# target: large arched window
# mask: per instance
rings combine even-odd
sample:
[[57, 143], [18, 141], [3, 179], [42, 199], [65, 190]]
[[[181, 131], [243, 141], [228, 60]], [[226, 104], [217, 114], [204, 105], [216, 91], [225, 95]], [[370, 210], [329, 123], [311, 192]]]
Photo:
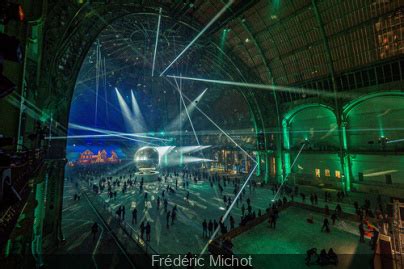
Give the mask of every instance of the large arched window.
[[363, 183], [380, 183], [384, 184], [392, 178], [392, 182], [402, 184], [401, 176], [404, 171], [404, 159], [401, 153], [404, 149], [404, 120], [403, 116], [404, 110], [404, 95], [396, 94], [390, 94], [386, 92], [361, 100], [355, 105], [351, 107], [347, 116], [347, 136], [352, 158], [352, 173], [355, 181]]
[[[155, 52], [157, 22], [158, 14], [131, 14], [118, 19], [104, 29], [94, 41], [83, 62], [76, 84], [71, 105], [69, 123], [68, 159], [74, 161], [82, 151], [89, 149], [94, 152], [105, 149], [109, 152], [113, 150], [124, 158], [131, 159], [135, 148], [145, 145], [162, 146], [188, 146], [193, 145], [226, 146], [236, 149], [236, 144], [253, 150], [256, 144], [255, 118], [252, 113], [245, 93], [241, 90], [233, 87], [172, 78], [165, 75], [185, 76], [231, 80], [242, 80], [242, 73], [228, 56], [224, 55], [223, 49], [213, 44], [195, 43], [192, 48], [169, 68], [164, 76], [159, 76], [187, 45], [195, 34], [193, 29], [183, 23], [175, 23], [167, 17], [162, 17], [158, 45]], [[230, 134], [231, 140], [223, 132]]]

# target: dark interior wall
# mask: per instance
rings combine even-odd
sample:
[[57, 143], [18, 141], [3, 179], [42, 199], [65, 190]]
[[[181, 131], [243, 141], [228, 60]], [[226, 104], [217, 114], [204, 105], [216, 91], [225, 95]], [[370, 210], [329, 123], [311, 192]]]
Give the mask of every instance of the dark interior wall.
[[[0, 115], [5, 115], [1, 118], [0, 133], [1, 134], [5, 135], [3, 136], [12, 137], [17, 137], [18, 131], [18, 124], [19, 110], [18, 106], [12, 104], [9, 96], [4, 98], [0, 99]], [[11, 78], [8, 71], [3, 74], [9, 78]]]
[[326, 185], [330, 184], [334, 186], [341, 180], [336, 177], [336, 170], [342, 175], [341, 162], [338, 154], [339, 144], [338, 126], [335, 115], [333, 111], [326, 107], [321, 106], [309, 107], [297, 112], [291, 119], [289, 131], [290, 135], [290, 147], [295, 150], [291, 155], [291, 164], [296, 157], [298, 151], [306, 138], [310, 143], [305, 146], [304, 150], [299, 156], [292, 170], [292, 177], [296, 179], [300, 183], [310, 182], [310, 184], [321, 185]]
[[[12, 81], [17, 87], [14, 92], [0, 99], [0, 114], [1, 120], [0, 129], [0, 133], [6, 136], [13, 137], [17, 139], [18, 133], [20, 113], [20, 97], [23, 92], [23, 83], [24, 67], [28, 67], [33, 62], [39, 62], [41, 57], [42, 35], [40, 27], [34, 26], [34, 22], [39, 23], [41, 19], [42, 9], [42, 4], [43, 0], [25, 0], [18, 1], [23, 7], [25, 15], [25, 22], [11, 21], [4, 26], [0, 27], [0, 31], [10, 36], [15, 37], [20, 40], [25, 56], [25, 64], [6, 61], [4, 63], [3, 75]], [[26, 70], [25, 75], [26, 99], [35, 106], [36, 102], [35, 98], [37, 93], [36, 77], [29, 76]], [[31, 111], [27, 111], [22, 117], [28, 120], [22, 120], [22, 131], [32, 131], [32, 118], [38, 119]]]
[[[0, 99], [0, 114], [2, 117], [2, 121], [0, 127], [0, 133], [6, 136], [17, 137], [18, 131], [19, 106], [14, 96], [9, 95]], [[14, 94], [17, 95], [21, 94], [22, 83], [20, 83], [20, 79], [22, 75], [22, 65], [14, 62], [5, 61], [3, 65], [3, 75], [13, 82], [17, 87]], [[24, 36], [24, 28], [23, 24], [11, 20], [8, 24], [3, 27], [3, 33], [11, 36], [15, 36], [21, 40]]]

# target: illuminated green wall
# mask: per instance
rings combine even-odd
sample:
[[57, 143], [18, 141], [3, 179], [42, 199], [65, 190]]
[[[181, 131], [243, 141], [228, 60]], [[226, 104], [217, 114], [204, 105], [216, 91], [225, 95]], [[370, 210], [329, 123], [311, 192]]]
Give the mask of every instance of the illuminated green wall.
[[[346, 143], [341, 142], [341, 146], [347, 151], [343, 162], [347, 164], [343, 170], [341, 166], [339, 131], [336, 119], [332, 110], [322, 106], [313, 104], [296, 108], [285, 115], [284, 125], [289, 127], [284, 129], [284, 136], [290, 148], [290, 160], [285, 160], [285, 163], [292, 163], [298, 151], [305, 139], [308, 139], [309, 143], [305, 148], [292, 171], [292, 178], [318, 185], [328, 183], [338, 186], [344, 181], [343, 176], [352, 175], [350, 182], [364, 184], [386, 184], [385, 174], [392, 175], [393, 184], [398, 183], [404, 184], [404, 178], [399, 176], [404, 174], [404, 95], [398, 92], [383, 92], [379, 93], [371, 93], [353, 101], [344, 111], [343, 121], [346, 122]], [[386, 137], [388, 141], [403, 140], [385, 144], [380, 142], [381, 137]], [[363, 173], [364, 177], [363, 181], [359, 181], [359, 173]], [[319, 169], [320, 176], [316, 175], [316, 169]], [[336, 174], [337, 170], [341, 174], [339, 179]], [[326, 169], [329, 170], [329, 176], [325, 175]], [[350, 187], [347, 185], [345, 190], [349, 191]], [[345, 127], [341, 127], [342, 132]]]
[[[339, 171], [341, 176], [343, 174], [341, 167], [341, 162], [338, 154], [338, 150], [340, 146], [338, 131], [338, 126], [334, 112], [327, 107], [318, 105], [309, 105], [307, 106], [297, 107], [285, 116], [284, 127], [288, 121], [290, 126], [284, 129], [284, 140], [289, 142], [291, 150], [289, 161], [287, 152], [285, 155], [285, 164], [292, 163], [305, 140], [310, 141], [304, 148], [291, 172], [290, 180], [298, 179], [299, 180], [312, 181], [312, 184], [322, 184], [328, 181], [334, 185], [341, 180], [335, 178], [335, 171]], [[316, 177], [316, 169], [320, 169], [320, 177]], [[325, 169], [329, 170], [329, 176], [325, 176]], [[287, 146], [284, 141], [284, 148], [287, 148]]]
[[327, 108], [318, 106], [319, 107], [310, 107], [296, 113], [290, 122], [290, 141], [291, 147], [300, 147], [300, 144], [307, 138], [310, 142], [309, 147], [316, 148], [325, 147], [337, 149], [339, 148], [338, 126], [336, 121], [335, 114]]
[[[394, 155], [374, 155], [354, 154], [351, 156], [352, 170], [353, 178], [355, 183], [361, 183], [365, 184], [370, 183], [379, 183], [386, 184], [385, 175], [389, 173], [392, 177], [393, 184], [396, 183], [404, 184], [404, 156], [402, 155], [392, 156]], [[359, 177], [358, 175], [360, 172], [364, 175], [363, 182], [359, 182]]]
[[[380, 96], [364, 101], [353, 108], [349, 113], [347, 119], [348, 123], [347, 130], [349, 147], [351, 151], [377, 151], [381, 149], [381, 145], [377, 142], [381, 136], [384, 136], [391, 140], [404, 139], [404, 96]], [[404, 140], [403, 142], [387, 144], [386, 147], [387, 150], [397, 150], [404, 149]]]
[[[305, 176], [309, 179], [318, 179], [315, 173], [315, 169], [320, 169], [320, 179], [324, 179], [332, 181], [335, 181], [335, 171], [340, 171], [342, 175], [340, 159], [337, 153], [333, 154], [332, 153], [328, 154], [302, 153], [299, 157], [294, 168], [293, 167], [292, 172], [301, 177]], [[330, 169], [330, 177], [325, 176], [325, 169]], [[294, 158], [294, 156], [291, 157]]]
[[[347, 117], [347, 137], [349, 147], [351, 154], [352, 173], [354, 182], [363, 184], [372, 183], [379, 183], [386, 184], [385, 175], [390, 174], [394, 183], [404, 183], [404, 179], [402, 176], [404, 172], [404, 155], [400, 155], [404, 152], [404, 141], [393, 143], [388, 143], [383, 147], [379, 140], [382, 137], [386, 137], [390, 141], [399, 140], [404, 138], [404, 96], [380, 96], [363, 101], [350, 110]], [[359, 182], [359, 173], [363, 173], [363, 182]]]

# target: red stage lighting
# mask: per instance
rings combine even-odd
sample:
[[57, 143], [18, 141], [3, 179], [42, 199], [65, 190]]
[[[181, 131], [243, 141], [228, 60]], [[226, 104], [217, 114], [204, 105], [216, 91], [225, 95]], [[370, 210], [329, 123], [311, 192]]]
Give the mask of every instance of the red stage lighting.
[[18, 5], [18, 9], [19, 19], [21, 22], [25, 20], [25, 14], [23, 9], [21, 5]]
[[25, 13], [22, 6], [19, 4], [5, 2], [0, 4], [0, 23], [5, 24], [7, 24], [10, 20], [14, 20], [19, 21], [21, 22], [25, 20]]

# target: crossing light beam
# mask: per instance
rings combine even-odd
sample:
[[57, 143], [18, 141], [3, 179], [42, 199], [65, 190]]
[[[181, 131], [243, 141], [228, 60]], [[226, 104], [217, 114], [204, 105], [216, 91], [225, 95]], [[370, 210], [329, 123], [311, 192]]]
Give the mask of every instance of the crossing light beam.
[[221, 15], [234, 3], [234, 0], [229, 0], [229, 1], [215, 16], [197, 35], [184, 49], [169, 65], [165, 68], [163, 72], [161, 72], [160, 76], [163, 76], [170, 67], [187, 51], [207, 30], [212, 24], [216, 22]]

